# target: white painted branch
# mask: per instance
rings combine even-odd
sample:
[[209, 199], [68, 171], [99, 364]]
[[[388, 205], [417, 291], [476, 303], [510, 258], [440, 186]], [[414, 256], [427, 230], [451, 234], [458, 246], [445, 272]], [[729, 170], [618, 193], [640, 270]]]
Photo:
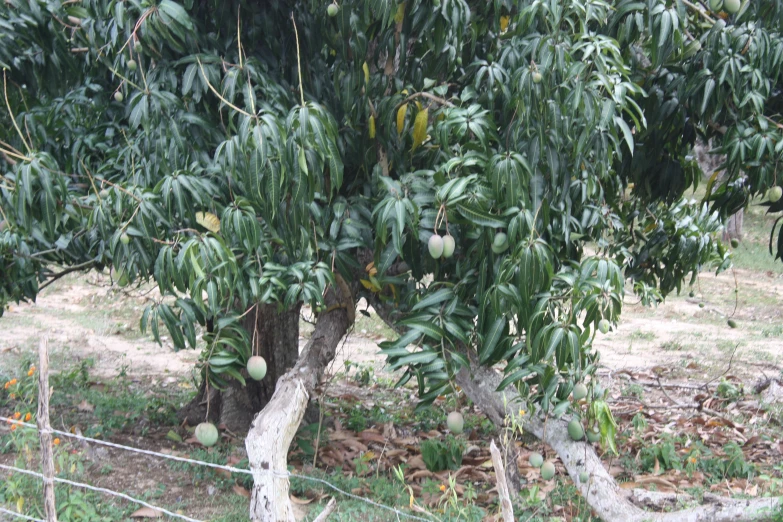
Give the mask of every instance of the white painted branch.
[[[558, 455], [576, 487], [596, 514], [603, 520], [610, 522], [744, 522], [770, 520], [774, 511], [783, 507], [783, 498], [767, 498], [747, 500], [728, 499], [717, 497], [705, 497], [705, 504], [687, 509], [664, 513], [648, 512], [631, 503], [628, 497], [629, 493], [621, 489], [606, 469], [591, 445], [583, 441], [572, 441], [567, 432], [567, 423], [563, 420], [549, 419], [545, 431], [542, 419], [532, 416], [524, 418], [523, 428], [550, 446]], [[469, 398], [498, 426], [502, 426], [506, 415], [505, 404], [511, 405], [520, 398], [512, 387], [500, 392], [496, 391], [502, 377], [492, 369], [475, 365], [471, 370], [462, 368], [455, 378]], [[581, 472], [587, 472], [590, 478], [585, 484], [577, 478]]]
[[[284, 474], [287, 470], [287, 454], [305, 411], [308, 399], [308, 395], [301, 380], [287, 374], [279, 380], [276, 390], [270, 402], [254, 421], [246, 439], [246, 447], [254, 482], [250, 506], [251, 520], [255, 522], [296, 522], [289, 496], [289, 483]], [[264, 472], [269, 470], [281, 472], [279, 476]]]
[[[289, 497], [289, 483], [286, 475], [288, 450], [304, 415], [309, 398], [335, 354], [336, 349], [351, 323], [348, 309], [333, 306], [339, 303], [334, 291], [329, 290], [325, 297], [326, 304], [333, 309], [320, 315], [310, 340], [302, 351], [295, 366], [278, 380], [274, 393], [269, 403], [255, 418], [247, 435], [246, 444], [250, 468], [254, 479], [250, 505], [250, 519], [254, 522], [295, 522], [293, 510]], [[343, 281], [339, 286], [343, 297], [342, 302], [353, 303], [348, 288]]]

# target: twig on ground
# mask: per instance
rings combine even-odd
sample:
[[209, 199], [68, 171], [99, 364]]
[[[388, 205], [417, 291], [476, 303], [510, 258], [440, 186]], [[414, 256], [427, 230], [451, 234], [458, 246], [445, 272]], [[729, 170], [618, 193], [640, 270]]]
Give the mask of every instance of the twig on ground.
[[707, 382], [705, 385], [706, 386], [710, 384], [723, 377], [731, 370], [734, 357], [739, 346], [739, 343], [737, 343], [734, 348], [730, 357], [729, 363], [725, 371], [718, 376]]
[[332, 497], [325, 508], [312, 522], [325, 522], [329, 516], [334, 510], [336, 507], [336, 501], [334, 497]]
[[[684, 405], [669, 395], [669, 394], [666, 390], [661, 384], [660, 379], [656, 377], [656, 379], [660, 389], [669, 401], [670, 401], [678, 406], [684, 406]], [[699, 405], [695, 406], [698, 407]]]

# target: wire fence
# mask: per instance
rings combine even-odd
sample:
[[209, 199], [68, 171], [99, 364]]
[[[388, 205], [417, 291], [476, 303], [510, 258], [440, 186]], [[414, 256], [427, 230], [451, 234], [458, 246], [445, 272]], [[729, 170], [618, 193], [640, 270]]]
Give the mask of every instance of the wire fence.
[[44, 520], [32, 517], [19, 513], [8, 510], [0, 506], [0, 513], [7, 514], [19, 519], [32, 521], [39, 522], [46, 522]]
[[[343, 496], [360, 501], [395, 514], [398, 519], [402, 518], [427, 522], [432, 522], [434, 518], [426, 518], [408, 513], [395, 508], [349, 492], [321, 478], [286, 471], [266, 470], [258, 470], [254, 472], [247, 469], [207, 462], [169, 454], [128, 446], [65, 431], [54, 429], [48, 429], [51, 433], [90, 443], [141, 454], [153, 457], [196, 465], [237, 473], [250, 475], [259, 474], [288, 479], [295, 478], [323, 485]], [[55, 476], [53, 481], [119, 497], [134, 503], [159, 511], [172, 517], [194, 522], [200, 521], [165, 509], [151, 504], [123, 493], [61, 478]], [[44, 479], [41, 473], [6, 465], [0, 464], [0, 469], [29, 475]], [[0, 417], [0, 420], [25, 428], [38, 430], [37, 425], [7, 417]], [[10, 511], [0, 507], [0, 513], [7, 513], [26, 520], [45, 521]]]

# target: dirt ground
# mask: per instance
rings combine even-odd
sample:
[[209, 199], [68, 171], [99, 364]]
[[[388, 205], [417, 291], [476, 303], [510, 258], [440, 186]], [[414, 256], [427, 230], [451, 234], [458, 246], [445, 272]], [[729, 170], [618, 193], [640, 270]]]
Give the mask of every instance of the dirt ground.
[[[603, 366], [609, 371], [649, 369], [656, 366], [676, 367], [697, 360], [703, 367], [703, 378], [727, 363], [732, 352], [737, 370], [748, 377], [778, 369], [783, 360], [783, 276], [773, 273], [759, 274], [744, 269], [719, 275], [703, 274], [693, 297], [673, 295], [655, 309], [633, 302], [633, 295], [627, 295], [620, 324], [605, 336], [599, 334], [594, 344], [600, 352]], [[12, 305], [0, 320], [0, 353], [22, 356], [35, 346], [41, 335], [48, 335], [53, 350], [67, 358], [91, 358], [95, 363], [90, 373], [105, 378], [116, 376], [123, 369], [129, 376], [161, 378], [189, 375], [198, 359], [196, 350], [175, 351], [165, 335], [161, 346], [139, 332], [138, 320], [148, 299], [160, 297], [149, 289], [121, 292], [111, 288], [107, 277], [99, 274], [63, 279], [45, 291], [35, 303]], [[368, 319], [357, 312], [358, 322], [339, 350], [332, 371], [343, 371], [346, 361], [372, 366], [376, 372], [384, 372], [384, 361], [378, 354], [377, 344], [392, 334], [375, 316]], [[304, 346], [312, 328], [304, 321], [300, 333], [300, 347]], [[737, 308], [734, 312], [734, 280], [735, 274], [739, 291]], [[739, 324], [736, 329], [728, 328], [726, 321], [730, 316]], [[309, 319], [309, 311], [304, 309], [303, 320]], [[362, 302], [357, 309], [366, 308]]]
[[[600, 377], [611, 390], [614, 398], [626, 396], [630, 377], [649, 381], [660, 378], [672, 382], [704, 383], [719, 376], [729, 377], [750, 387], [761, 377], [779, 375], [783, 362], [783, 276], [779, 273], [738, 270], [718, 275], [702, 274], [691, 298], [686, 287], [680, 296], [670, 296], [664, 304], [652, 309], [633, 303], [633, 295], [627, 296], [621, 323], [609, 334], [597, 337], [595, 345], [601, 352]], [[24, 358], [32, 360], [40, 335], [49, 336], [54, 371], [88, 359], [90, 377], [99, 387], [121, 374], [127, 377], [129, 389], [186, 390], [192, 386], [192, 372], [199, 355], [195, 350], [174, 351], [165, 338], [162, 347], [139, 332], [138, 320], [147, 301], [158, 296], [148, 287], [120, 293], [109, 285], [108, 277], [96, 273], [65, 278], [45, 290], [35, 303], [12, 305], [0, 320], [0, 376], [10, 375]], [[162, 499], [172, 504], [184, 501], [204, 519], [216, 512], [215, 488], [208, 480], [202, 483], [183, 480], [184, 469], [176, 470], [152, 458], [100, 448], [89, 448], [88, 457], [106, 472], [95, 476], [93, 484], [141, 494], [168, 482]], [[376, 376], [395, 378], [384, 371], [384, 361], [377, 353], [377, 343], [392, 334], [376, 317], [367, 318], [357, 313], [358, 320], [353, 332], [340, 349], [331, 373], [344, 372], [348, 360], [354, 373], [370, 367]], [[166, 433], [147, 425], [145, 430], [127, 430], [113, 440], [133, 446], [185, 454], [187, 448], [166, 438]], [[654, 389], [644, 397], [649, 405], [666, 401], [666, 397]], [[304, 321], [301, 329], [300, 346], [304, 345], [312, 328]], [[236, 459], [242, 459], [242, 440], [236, 439]], [[12, 455], [0, 454], [0, 462], [13, 463]], [[737, 329], [727, 326], [728, 316], [737, 321]], [[672, 389], [673, 400], [684, 397]], [[307, 509], [297, 505], [302, 518]]]

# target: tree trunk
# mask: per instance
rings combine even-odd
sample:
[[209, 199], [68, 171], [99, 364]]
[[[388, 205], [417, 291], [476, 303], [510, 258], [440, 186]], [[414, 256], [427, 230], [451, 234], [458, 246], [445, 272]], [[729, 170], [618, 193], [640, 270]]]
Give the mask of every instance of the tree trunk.
[[[710, 154], [711, 144], [702, 142], [700, 139], [695, 145], [694, 150], [697, 160], [705, 178], [709, 179], [727, 159], [725, 155]], [[726, 223], [722, 236], [722, 240], [727, 242], [733, 239], [741, 240], [743, 225], [744, 211], [741, 209], [735, 214], [729, 217]], [[722, 177], [721, 173], [718, 178]]]
[[328, 311], [319, 315], [312, 337], [305, 347], [295, 366], [278, 381], [271, 401], [255, 418], [246, 439], [246, 445], [250, 467], [254, 481], [250, 505], [250, 519], [255, 522], [294, 522], [293, 510], [289, 497], [289, 484], [287, 474], [287, 452], [307, 407], [309, 395], [313, 393], [327, 366], [333, 359], [338, 345], [353, 321], [354, 303], [346, 284], [337, 275], [340, 291], [340, 299], [332, 289], [327, 292], [325, 299]]
[[733, 239], [741, 240], [743, 235], [742, 228], [743, 230], [744, 210], [740, 209], [739, 211], [728, 218], [723, 233], [723, 240], [726, 241]]
[[267, 361], [267, 376], [260, 381], [247, 378], [245, 387], [232, 379], [226, 389], [221, 391], [210, 389], [210, 398], [206, 398], [206, 388], [203, 381], [195, 398], [178, 413], [180, 421], [195, 425], [205, 420], [207, 415], [207, 400], [209, 400], [209, 420], [217, 424], [222, 424], [229, 430], [235, 433], [243, 433], [247, 431], [255, 414], [262, 410], [271, 399], [278, 379], [294, 366], [299, 354], [299, 320], [300, 306], [279, 313], [276, 305], [259, 305], [244, 316], [242, 325], [247, 331], [252, 340], [253, 354], [262, 356]]
[[[783, 498], [733, 499], [705, 496], [705, 504], [681, 510], [663, 513], [648, 512], [634, 505], [630, 500], [634, 492], [621, 489], [606, 469], [590, 443], [582, 441], [572, 441], [567, 432], [567, 421], [550, 419], [546, 422], [539, 417], [531, 415], [523, 418], [523, 428], [551, 447], [557, 454], [575, 485], [597, 516], [608, 522], [620, 521], [629, 522], [738, 522], [772, 520], [778, 511], [783, 508]], [[470, 399], [499, 427], [503, 427], [507, 405], [510, 409], [520, 399], [513, 387], [500, 392], [496, 391], [502, 377], [495, 370], [477, 365], [470, 369], [462, 368], [455, 378]], [[581, 472], [587, 472], [590, 478], [585, 484], [577, 478]]]

